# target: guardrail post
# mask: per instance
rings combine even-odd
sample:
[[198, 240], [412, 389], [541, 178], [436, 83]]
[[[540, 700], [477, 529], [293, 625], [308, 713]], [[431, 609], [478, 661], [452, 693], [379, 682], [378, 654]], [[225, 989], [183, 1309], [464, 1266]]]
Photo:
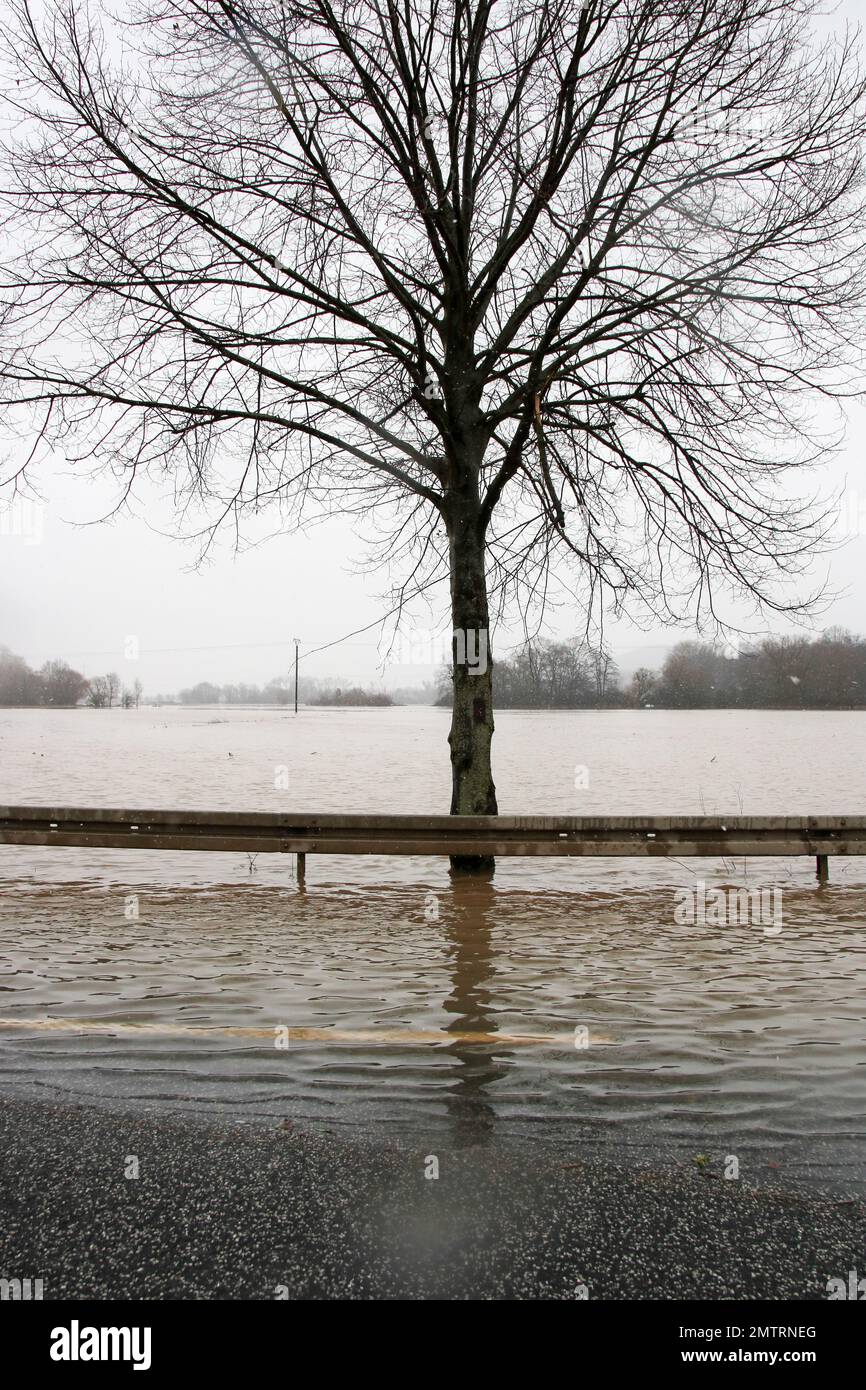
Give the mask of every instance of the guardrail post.
[[302, 852], [298, 852], [296, 857], [297, 861], [297, 881], [299, 889], [305, 888], [305, 876], [306, 854]]
[[817, 869], [816, 874], [819, 885], [826, 885], [829, 881], [829, 868], [827, 855], [817, 855]]

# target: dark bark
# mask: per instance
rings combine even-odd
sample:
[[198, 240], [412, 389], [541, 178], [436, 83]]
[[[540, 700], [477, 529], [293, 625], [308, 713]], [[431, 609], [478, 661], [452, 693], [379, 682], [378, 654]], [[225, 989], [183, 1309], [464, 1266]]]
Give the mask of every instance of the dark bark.
[[[485, 539], [474, 478], [461, 489], [448, 519], [451, 572], [453, 705], [449, 739], [452, 768], [451, 815], [497, 815], [498, 809], [491, 765], [491, 742], [494, 729], [492, 686], [492, 657], [489, 632], [489, 615], [485, 567]], [[451, 856], [452, 872], [492, 873], [494, 863], [493, 857]]]

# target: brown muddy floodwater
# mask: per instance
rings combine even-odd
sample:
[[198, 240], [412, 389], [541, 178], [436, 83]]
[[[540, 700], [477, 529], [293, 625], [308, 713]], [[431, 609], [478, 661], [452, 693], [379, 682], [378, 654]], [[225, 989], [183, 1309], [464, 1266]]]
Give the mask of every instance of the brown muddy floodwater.
[[[456, 1142], [557, 1142], [640, 1160], [660, 1150], [679, 1157], [739, 1155], [743, 1175], [866, 1192], [866, 860], [831, 860], [831, 886], [817, 891], [812, 860], [501, 860], [494, 884], [450, 882], [445, 860], [308, 857], [306, 891], [299, 894], [290, 857], [0, 848], [0, 1087], [20, 1093], [255, 1117], [291, 1116], [341, 1129], [361, 1124], [430, 1141], [444, 1131]], [[444, 710], [271, 710], [1, 711], [2, 802], [213, 809], [428, 812], [448, 809], [449, 777]], [[863, 813], [866, 799], [866, 712], [505, 712], [497, 716], [496, 776], [503, 813]], [[675, 910], [698, 878], [708, 885], [775, 888], [780, 926], [689, 924]]]

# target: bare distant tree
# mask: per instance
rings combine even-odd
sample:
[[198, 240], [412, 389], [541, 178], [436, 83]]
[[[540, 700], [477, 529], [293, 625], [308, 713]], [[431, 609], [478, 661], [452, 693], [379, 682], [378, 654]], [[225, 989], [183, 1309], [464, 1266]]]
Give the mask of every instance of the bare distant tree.
[[13, 653], [6, 646], [0, 646], [0, 706], [34, 706], [40, 704], [41, 690], [41, 680], [37, 673], [32, 670], [22, 658]]
[[[596, 652], [580, 639], [558, 644], [544, 638], [525, 643], [509, 660], [500, 658], [497, 662], [494, 680], [495, 703], [498, 708], [564, 708], [587, 707], [599, 702], [596, 662], [604, 663], [605, 654]], [[616, 690], [616, 673], [612, 663], [608, 663], [604, 696], [614, 695]], [[438, 703], [448, 703], [447, 698], [441, 698]]]
[[115, 672], [109, 672], [105, 678], [108, 698], [107, 702], [110, 709], [119, 699], [121, 691], [121, 683], [119, 675]]
[[140, 474], [169, 471], [180, 506], [204, 505], [210, 534], [270, 505], [285, 527], [322, 508], [354, 510], [377, 521], [403, 577], [400, 600], [448, 575], [453, 623], [452, 811], [493, 813], [491, 660], [479, 660], [479, 637], [508, 599], [544, 599], [555, 550], [589, 605], [597, 596], [641, 602], [658, 615], [716, 615], [719, 589], [783, 610], [808, 601], [787, 585], [824, 534], [820, 510], [777, 485], [820, 447], [807, 429], [814, 393], [848, 389], [864, 299], [862, 165], [864, 86], [849, 35], [818, 43], [810, 28], [814, 0], [408, 0], [169, 0], [96, 23], [76, 0], [48, 1], [38, 18], [27, 0], [13, 0], [6, 91], [21, 128], [3, 183], [13, 248], [4, 278], [2, 377], [24, 433], [114, 471], [123, 506], [133, 499]]
[[137, 679], [131, 687], [123, 687], [121, 699], [123, 709], [138, 708], [143, 690], [143, 685], [140, 679]]
[[43, 700], [45, 704], [53, 706], [74, 706], [83, 698], [89, 688], [87, 678], [72, 668], [64, 660], [55, 660], [44, 663], [38, 675], [42, 684]]
[[192, 688], [181, 690], [178, 697], [181, 704], [214, 704], [220, 701], [221, 689], [213, 683], [207, 682], [201, 682]]
[[89, 684], [86, 702], [90, 707], [100, 709], [109, 706], [109, 685], [107, 677], [94, 677]]
[[652, 701], [657, 682], [657, 677], [655, 672], [649, 668], [640, 667], [633, 673], [631, 685], [631, 695], [634, 702], [638, 707], [642, 707]]
[[618, 667], [611, 654], [604, 647], [592, 647], [589, 652], [589, 659], [592, 671], [597, 699], [601, 702], [605, 700], [609, 685], [616, 683], [618, 676]]

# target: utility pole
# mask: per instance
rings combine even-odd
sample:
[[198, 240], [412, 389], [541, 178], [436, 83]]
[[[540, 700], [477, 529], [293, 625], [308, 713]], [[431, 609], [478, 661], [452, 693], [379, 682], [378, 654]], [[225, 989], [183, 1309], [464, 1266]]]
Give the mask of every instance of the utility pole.
[[298, 710], [298, 666], [299, 640], [296, 636], [293, 640], [295, 645], [294, 687], [294, 713], [297, 714]]

